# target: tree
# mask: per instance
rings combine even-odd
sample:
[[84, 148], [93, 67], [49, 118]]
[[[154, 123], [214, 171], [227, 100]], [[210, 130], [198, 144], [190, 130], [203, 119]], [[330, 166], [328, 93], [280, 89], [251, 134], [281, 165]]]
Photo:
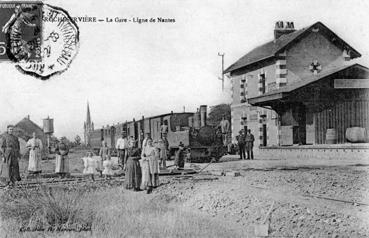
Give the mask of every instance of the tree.
[[74, 140], [75, 145], [77, 145], [77, 146], [81, 144], [81, 137], [78, 135], [77, 135]]
[[50, 145], [51, 147], [55, 147], [57, 143], [58, 145], [59, 141], [57, 138], [58, 137], [53, 136], [50, 136]]
[[229, 104], [220, 104], [210, 107], [210, 111], [208, 117], [208, 124], [213, 126], [217, 126], [219, 125], [221, 121], [223, 116], [231, 123], [231, 108]]
[[68, 146], [72, 145], [71, 144], [70, 140], [69, 140], [64, 136], [60, 138], [59, 141], [62, 141]]

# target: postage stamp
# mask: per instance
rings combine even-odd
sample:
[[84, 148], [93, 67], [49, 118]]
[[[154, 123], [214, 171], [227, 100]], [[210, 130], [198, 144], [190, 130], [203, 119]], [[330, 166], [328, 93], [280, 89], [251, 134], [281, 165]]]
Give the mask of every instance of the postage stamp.
[[42, 8], [42, 29], [41, 50], [40, 54], [41, 56], [41, 60], [35, 59], [30, 59], [18, 62], [17, 68], [23, 72], [37, 77], [44, 80], [55, 74], [59, 74], [67, 70], [78, 51], [79, 45], [79, 28], [66, 11], [58, 7], [56, 7], [46, 4], [44, 4]]
[[11, 61], [18, 62], [26, 60], [41, 60], [41, 48], [42, 21], [42, 2], [0, 2], [0, 26], [1, 30], [0, 35], [0, 61]]

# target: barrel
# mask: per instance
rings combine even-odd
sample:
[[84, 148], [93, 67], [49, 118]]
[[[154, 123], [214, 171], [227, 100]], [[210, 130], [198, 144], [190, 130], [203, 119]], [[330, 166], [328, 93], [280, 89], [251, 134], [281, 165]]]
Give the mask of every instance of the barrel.
[[345, 136], [346, 134], [346, 139], [350, 142], [355, 143], [366, 142], [367, 140], [367, 132], [366, 128], [358, 127], [349, 127], [351, 128], [347, 128], [346, 131]]
[[336, 129], [332, 128], [331, 129], [327, 129], [326, 136], [326, 144], [335, 144], [337, 140], [337, 136]]

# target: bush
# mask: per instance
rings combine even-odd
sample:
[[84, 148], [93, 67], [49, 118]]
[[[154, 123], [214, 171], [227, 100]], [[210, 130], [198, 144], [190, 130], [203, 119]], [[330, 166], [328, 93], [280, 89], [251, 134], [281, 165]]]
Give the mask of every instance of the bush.
[[[159, 195], [147, 195], [143, 192], [133, 192], [118, 188], [113, 188], [98, 190], [92, 190], [88, 188], [59, 189], [43, 187], [35, 191], [27, 190], [23, 191], [19, 190], [8, 191], [2, 198], [4, 202], [0, 208], [1, 216], [16, 225], [14, 229], [8, 228], [6, 232], [0, 227], [0, 236], [4, 234], [11, 234], [11, 237], [75, 237], [82, 238], [93, 237], [97, 238], [104, 237], [243, 237], [243, 235], [236, 232], [221, 221], [214, 220], [205, 215], [193, 212], [191, 208], [183, 208], [179, 203], [173, 202], [176, 198], [165, 194]], [[15, 230], [31, 231], [38, 230], [43, 230], [43, 232], [14, 233]], [[88, 232], [70, 232], [73, 231], [85, 231], [92, 230]]]
[[41, 186], [36, 189], [19, 189], [9, 190], [3, 193], [1, 197], [2, 202], [0, 205], [0, 214], [2, 218], [16, 221], [19, 231], [36, 231], [45, 230], [49, 231], [74, 230], [78, 231], [85, 230], [90, 230], [95, 215], [94, 211], [90, 209], [86, 206], [86, 202], [81, 202], [89, 199], [86, 195], [87, 189], [81, 188], [77, 189], [53, 188]]

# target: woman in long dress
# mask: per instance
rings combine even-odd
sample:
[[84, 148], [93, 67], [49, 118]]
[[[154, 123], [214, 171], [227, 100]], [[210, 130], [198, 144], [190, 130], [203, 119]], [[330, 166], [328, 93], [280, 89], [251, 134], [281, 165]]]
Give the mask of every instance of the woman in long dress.
[[43, 148], [42, 141], [36, 137], [36, 133], [34, 131], [33, 133], [33, 138], [29, 139], [26, 146], [29, 151], [29, 157], [28, 172], [31, 173], [41, 173], [42, 169], [41, 168], [41, 160], [42, 150]]
[[57, 146], [55, 151], [56, 153], [56, 162], [55, 173], [59, 174], [61, 178], [65, 177], [65, 175], [69, 173], [69, 156], [68, 158], [69, 149], [65, 141], [63, 140], [61, 140]]
[[128, 151], [128, 157], [126, 165], [127, 171], [126, 169], [125, 178], [125, 188], [128, 189], [134, 189], [134, 191], [140, 191], [141, 179], [141, 167], [139, 162], [140, 158], [140, 150], [137, 148], [129, 148]]
[[153, 187], [157, 187], [159, 184], [159, 172], [158, 153], [155, 147], [153, 146], [151, 137], [147, 140], [147, 144], [143, 149], [141, 155], [141, 161], [142, 177], [142, 181], [141, 185], [142, 189], [147, 190], [147, 193], [151, 193]]

